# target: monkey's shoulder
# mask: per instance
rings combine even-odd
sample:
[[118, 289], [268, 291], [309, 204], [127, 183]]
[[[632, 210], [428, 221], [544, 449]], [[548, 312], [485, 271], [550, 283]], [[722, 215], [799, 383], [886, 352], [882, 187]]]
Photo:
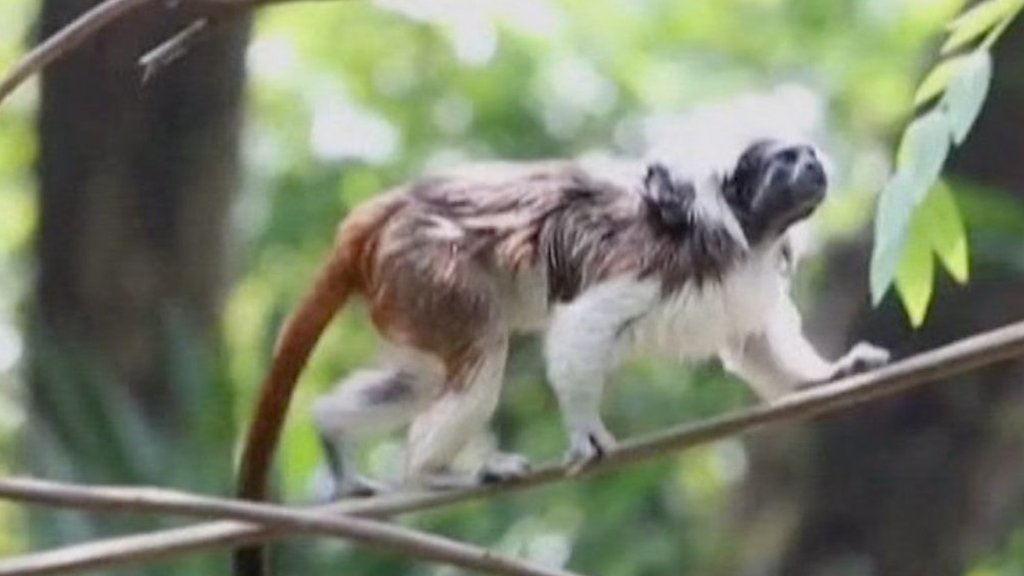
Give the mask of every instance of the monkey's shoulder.
[[626, 162], [598, 164], [571, 160], [540, 160], [538, 161], [475, 163], [433, 174], [402, 187], [401, 192], [414, 202], [441, 209], [446, 208], [461, 212], [519, 208], [525, 208], [543, 201], [607, 202], [617, 197], [635, 197], [643, 179], [643, 171], [640, 163]]
[[712, 355], [732, 340], [763, 330], [780, 302], [787, 298], [790, 269], [783, 267], [782, 244], [766, 251], [753, 253], [735, 262], [718, 277], [698, 282], [692, 279], [676, 286], [670, 291], [663, 291], [631, 333], [631, 338], [637, 350], [646, 350], [657, 355], [688, 359], [704, 358]]

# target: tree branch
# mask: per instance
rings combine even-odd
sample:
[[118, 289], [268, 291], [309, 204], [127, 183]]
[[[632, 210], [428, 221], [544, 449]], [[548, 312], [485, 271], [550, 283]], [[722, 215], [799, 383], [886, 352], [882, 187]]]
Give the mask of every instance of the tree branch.
[[0, 82], [0, 104], [4, 101], [18, 86], [56, 60], [68, 54], [109, 24], [137, 8], [156, 0], [104, 0], [49, 37], [25, 55], [7, 74]]
[[[348, 516], [332, 516], [324, 511], [307, 511], [291, 509], [281, 506], [199, 496], [183, 492], [156, 488], [90, 487], [25, 478], [0, 479], [0, 497], [23, 502], [80, 509], [109, 511], [119, 513], [161, 513], [205, 518], [218, 517], [258, 523], [285, 533], [317, 533], [347, 538], [371, 548], [403, 556], [437, 562], [486, 573], [513, 576], [574, 576], [568, 571], [537, 566], [474, 546], [378, 521]], [[0, 561], [0, 574], [10, 575], [49, 574], [70, 571], [69, 563], [81, 557], [71, 548], [12, 558]], [[124, 551], [110, 556], [109, 563], [118, 564]], [[90, 568], [107, 568], [110, 564], [92, 562]]]
[[[0, 104], [23, 83], [52, 63], [76, 49], [102, 29], [137, 8], [157, 2], [155, 0], [103, 0], [31, 50], [0, 80]], [[144, 79], [149, 79], [162, 67], [183, 55], [209, 28], [207, 18], [198, 18], [192, 24], [140, 58], [140, 64], [144, 70]], [[173, 0], [167, 4], [174, 8], [185, 5], [208, 9], [222, 17], [237, 15], [254, 8], [283, 3], [289, 3], [304, 0]]]
[[138, 63], [143, 69], [142, 81], [145, 83], [152, 79], [162, 69], [183, 56], [192, 46], [198, 42], [211, 25], [211, 18], [201, 18], [194, 21], [184, 29], [140, 57]]
[[[860, 375], [791, 395], [773, 404], [764, 405], [690, 425], [679, 426], [647, 438], [624, 443], [596, 465], [583, 470], [583, 475], [609, 471], [709, 442], [753, 431], [768, 424], [801, 420], [844, 409], [927, 383], [966, 373], [981, 367], [1024, 356], [1024, 321], [981, 334], [917, 355], [868, 374]], [[62, 549], [68, 559], [59, 565], [45, 557], [56, 552], [27, 556], [20, 560], [49, 569], [32, 574], [80, 571], [99, 566], [109, 568], [154, 558], [217, 547], [234, 546], [283, 538], [289, 534], [279, 530], [233, 521], [220, 521], [142, 535], [111, 539]], [[379, 518], [395, 514], [418, 511], [571, 479], [563, 467], [552, 466], [537, 470], [519, 482], [449, 492], [396, 494], [363, 500], [350, 500], [316, 508], [315, 512]], [[0, 562], [0, 576], [30, 573], [6, 572], [7, 565]]]

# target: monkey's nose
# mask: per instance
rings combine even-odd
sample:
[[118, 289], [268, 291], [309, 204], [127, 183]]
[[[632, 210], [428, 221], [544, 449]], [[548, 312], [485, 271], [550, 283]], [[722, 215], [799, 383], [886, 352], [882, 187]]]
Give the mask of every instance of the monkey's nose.
[[798, 180], [805, 185], [812, 187], [825, 188], [827, 184], [827, 178], [823, 167], [817, 159], [813, 159], [803, 162], [799, 169]]
[[792, 188], [793, 200], [802, 206], [815, 206], [825, 199], [827, 187], [827, 178], [823, 168], [816, 160], [795, 168], [797, 172]]

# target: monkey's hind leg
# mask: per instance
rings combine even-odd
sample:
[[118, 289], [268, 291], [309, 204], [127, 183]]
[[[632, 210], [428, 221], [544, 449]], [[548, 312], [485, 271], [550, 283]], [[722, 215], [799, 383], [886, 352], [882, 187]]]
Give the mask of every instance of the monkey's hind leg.
[[384, 489], [384, 485], [358, 474], [355, 457], [357, 444], [366, 438], [387, 433], [407, 424], [421, 403], [425, 392], [410, 373], [394, 368], [357, 371], [337, 385], [333, 391], [319, 398], [313, 406], [313, 417], [334, 482], [333, 497], [337, 498], [372, 495]]
[[484, 429], [496, 408], [501, 390], [508, 347], [507, 338], [500, 337], [488, 344], [449, 381], [441, 395], [423, 412], [414, 419], [409, 431], [407, 465], [408, 481], [423, 487], [435, 489], [448, 489], [472, 487], [484, 482], [497, 482], [515, 479], [524, 475], [530, 468], [527, 459], [521, 455], [502, 453], [492, 454], [475, 473], [464, 473], [453, 471], [450, 465], [469, 440]]

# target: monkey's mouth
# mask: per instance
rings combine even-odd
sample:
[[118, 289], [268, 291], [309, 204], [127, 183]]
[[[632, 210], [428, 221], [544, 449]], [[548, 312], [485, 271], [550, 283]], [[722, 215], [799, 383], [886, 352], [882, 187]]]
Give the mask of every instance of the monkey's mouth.
[[824, 188], [821, 188], [814, 192], [804, 201], [799, 203], [782, 219], [781, 226], [781, 231], [785, 231], [791, 226], [810, 217], [814, 213], [824, 200], [825, 194]]
[[819, 200], [814, 202], [809, 202], [798, 208], [794, 216], [794, 221], [799, 221], [810, 217], [816, 210], [820, 204]]
[[827, 188], [827, 182], [824, 177], [823, 172], [817, 171], [807, 171], [793, 184], [793, 197], [797, 201], [793, 211], [803, 219], [811, 215], [825, 199]]

